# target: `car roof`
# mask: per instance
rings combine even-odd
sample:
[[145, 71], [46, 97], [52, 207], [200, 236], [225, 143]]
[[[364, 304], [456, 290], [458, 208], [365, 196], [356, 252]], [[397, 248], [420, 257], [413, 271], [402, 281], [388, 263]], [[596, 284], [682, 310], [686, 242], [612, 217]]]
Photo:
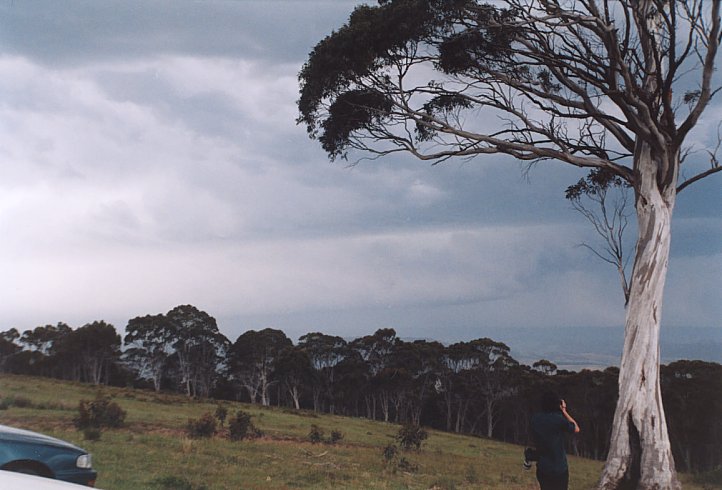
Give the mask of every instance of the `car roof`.
[[84, 486], [57, 480], [31, 475], [22, 474], [3, 470], [0, 470], [0, 487], [4, 490], [68, 490], [86, 488]]
[[0, 440], [9, 440], [17, 442], [28, 442], [32, 443], [57, 446], [75, 450], [83, 453], [87, 452], [82, 449], [66, 441], [32, 431], [17, 428], [4, 425], [0, 425]]

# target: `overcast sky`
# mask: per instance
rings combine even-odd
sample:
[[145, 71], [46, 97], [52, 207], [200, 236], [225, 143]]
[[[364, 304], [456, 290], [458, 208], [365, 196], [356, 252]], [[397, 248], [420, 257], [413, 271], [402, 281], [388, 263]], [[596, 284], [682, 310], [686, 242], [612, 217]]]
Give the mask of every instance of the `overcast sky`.
[[[444, 340], [473, 339], [481, 327], [622, 326], [624, 306], [615, 271], [577, 244], [595, 239], [590, 228], [564, 198], [564, 190], [584, 173], [557, 163], [544, 163], [525, 177], [519, 164], [499, 156], [434, 166], [408, 158], [392, 157], [351, 166], [329, 162], [317, 143], [308, 139], [304, 128], [296, 125], [297, 75], [312, 46], [344, 22], [357, 2], [342, 0], [250, 1], [0, 0], [0, 330], [66, 322], [74, 327], [103, 318], [122, 330], [131, 317], [166, 312], [178, 304], [191, 304], [213, 315], [231, 341], [248, 329], [281, 328], [293, 339], [312, 330], [351, 337], [393, 326], [401, 336]], [[722, 173], [683, 191], [678, 200], [663, 322], [664, 326], [722, 326]], [[722, 113], [719, 102], [704, 117], [694, 137], [700, 150], [710, 141]]]

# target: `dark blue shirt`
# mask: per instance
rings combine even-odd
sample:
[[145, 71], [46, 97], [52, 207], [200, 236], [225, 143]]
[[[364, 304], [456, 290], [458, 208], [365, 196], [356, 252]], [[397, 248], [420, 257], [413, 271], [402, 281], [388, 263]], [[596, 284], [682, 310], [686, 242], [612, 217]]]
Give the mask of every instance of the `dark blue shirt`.
[[547, 474], [561, 474], [568, 471], [568, 467], [564, 443], [565, 433], [574, 433], [574, 424], [565, 419], [561, 412], [541, 412], [533, 415], [531, 422], [532, 433], [539, 455], [539, 459], [537, 463], [537, 467], [540, 472]]

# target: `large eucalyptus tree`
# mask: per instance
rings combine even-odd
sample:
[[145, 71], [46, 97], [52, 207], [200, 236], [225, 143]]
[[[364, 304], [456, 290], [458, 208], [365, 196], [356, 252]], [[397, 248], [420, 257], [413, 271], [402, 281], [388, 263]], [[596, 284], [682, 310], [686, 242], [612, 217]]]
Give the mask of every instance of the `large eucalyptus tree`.
[[191, 305], [179, 305], [168, 312], [165, 316], [170, 323], [173, 336], [172, 350], [180, 372], [180, 385], [185, 388], [186, 394], [190, 397], [194, 396], [207, 397], [210, 392], [230, 346], [230, 342], [218, 329], [216, 319], [207, 313]]
[[[679, 488], [666, 427], [659, 386], [659, 335], [663, 292], [669, 259], [671, 219], [677, 193], [703, 178], [722, 170], [714, 157], [707, 168], [690, 165], [681, 179], [685, 142], [715, 93], [713, 75], [720, 38], [720, 0], [498, 0], [485, 5], [476, 0], [380, 0], [378, 6], [359, 6], [352, 14], [348, 23], [318, 43], [300, 72], [299, 120], [332, 158], [345, 158], [351, 149], [379, 156], [407, 152], [423, 160], [438, 162], [451, 158], [504, 153], [523, 161], [554, 160], [586, 169], [601, 169], [625, 181], [634, 191], [638, 233], [627, 308], [625, 338], [619, 381], [619, 396], [610, 449], [599, 488], [616, 488], [631, 483], [638, 488]], [[490, 130], [488, 122], [496, 117], [504, 123]]]
[[239, 336], [228, 352], [228, 371], [247, 391], [252, 403], [256, 403], [259, 396], [262, 405], [266, 406], [270, 405], [270, 387], [279, 380], [273, 378], [275, 366], [281, 351], [292, 346], [292, 341], [280, 330], [268, 328], [259, 331], [249, 330]]
[[135, 317], [129, 320], [125, 329], [126, 333], [124, 341], [126, 347], [123, 356], [128, 364], [137, 374], [141, 378], [148, 378], [152, 380], [155, 391], [160, 392], [162, 385], [163, 378], [168, 375], [170, 360], [174, 354], [173, 345], [177, 340], [178, 332], [175, 324], [170, 321], [165, 315], [158, 314]]

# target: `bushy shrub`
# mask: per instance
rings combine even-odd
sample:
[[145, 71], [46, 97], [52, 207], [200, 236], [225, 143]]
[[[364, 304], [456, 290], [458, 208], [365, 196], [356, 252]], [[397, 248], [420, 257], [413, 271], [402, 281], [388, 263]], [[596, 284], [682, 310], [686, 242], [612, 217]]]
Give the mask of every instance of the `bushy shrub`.
[[412, 449], [419, 450], [424, 440], [428, 439], [428, 433], [417, 425], [407, 424], [402, 427], [397, 434], [396, 439], [403, 450], [407, 451]]
[[313, 424], [309, 433], [308, 438], [309, 441], [315, 444], [317, 443], [334, 444], [342, 440], [343, 440], [344, 436], [342, 432], [333, 428], [328, 439], [324, 438], [325, 433], [323, 429], [314, 424]]
[[223, 405], [218, 405], [216, 408], [215, 412], [215, 416], [219, 421], [222, 428], [224, 424], [227, 417], [228, 411], [227, 407]]
[[397, 455], [398, 451], [398, 450], [397, 446], [393, 444], [388, 444], [384, 449], [382, 455], [383, 453], [384, 460], [388, 463], [393, 461]]
[[238, 411], [234, 417], [229, 420], [229, 436], [231, 440], [236, 441], [248, 438], [260, 437], [263, 433], [251, 422], [251, 415], [243, 411]]
[[108, 397], [98, 395], [95, 400], [89, 401], [83, 400], [79, 403], [78, 414], [73, 420], [76, 427], [80, 430], [91, 428], [99, 429], [104, 427], [113, 428], [123, 427], [126, 413], [118, 404], [114, 402]]
[[314, 444], [318, 443], [323, 442], [323, 438], [324, 434], [323, 430], [317, 426], [318, 425], [313, 424], [309, 433], [308, 438]]
[[344, 437], [343, 433], [337, 430], [332, 430], [331, 433], [330, 437], [328, 442], [331, 444], [334, 444], [342, 440]]
[[186, 428], [189, 437], [194, 438], [205, 438], [212, 437], [216, 431], [216, 420], [210, 413], [206, 413], [198, 419], [189, 419]]

